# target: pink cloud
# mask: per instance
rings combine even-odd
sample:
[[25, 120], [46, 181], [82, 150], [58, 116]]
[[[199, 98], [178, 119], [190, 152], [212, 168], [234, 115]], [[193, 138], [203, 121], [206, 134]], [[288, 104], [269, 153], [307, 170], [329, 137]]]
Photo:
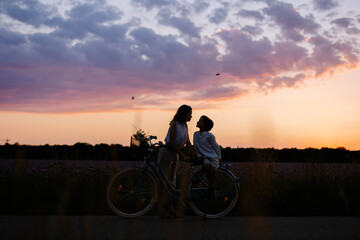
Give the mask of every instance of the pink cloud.
[[[120, 110], [139, 107], [160, 108], [181, 100], [192, 101], [194, 105], [204, 100], [208, 102], [214, 100], [219, 101], [246, 95], [256, 86], [262, 91], [295, 86], [309, 76], [320, 76], [341, 67], [357, 67], [359, 60], [359, 44], [356, 38], [358, 31], [354, 19], [343, 17], [332, 21], [332, 30], [343, 34], [338, 36], [327, 34], [331, 30], [323, 28], [313, 15], [304, 16], [292, 4], [279, 1], [267, 1], [268, 7], [255, 10], [235, 10], [236, 17], [250, 19], [255, 25], [228, 23], [232, 17], [231, 12], [233, 5], [224, 2], [220, 8], [204, 1], [188, 7], [180, 2], [138, 0], [136, 6], [157, 12], [155, 19], [161, 23], [161, 27], [171, 28], [175, 33], [162, 32], [138, 19], [123, 20], [125, 13], [120, 8], [96, 2], [80, 3], [71, 7], [64, 18], [59, 12], [57, 8], [51, 5], [45, 5], [36, 0], [30, 4], [24, 0], [5, 1], [2, 13], [8, 17], [38, 29], [42, 26], [52, 29], [48, 32], [20, 32], [9, 22], [0, 26], [0, 110], [38, 112], [63, 112]], [[220, 31], [204, 33], [205, 25], [200, 25], [191, 14], [192, 9], [212, 19], [213, 25], [220, 24]], [[334, 1], [316, 1], [317, 6], [325, 11], [328, 6], [334, 7]], [[268, 27], [279, 30], [278, 35], [272, 39], [266, 32]], [[214, 77], [217, 72], [222, 74], [218, 77]], [[166, 8], [172, 5], [171, 12]], [[131, 101], [133, 95], [137, 101]]]

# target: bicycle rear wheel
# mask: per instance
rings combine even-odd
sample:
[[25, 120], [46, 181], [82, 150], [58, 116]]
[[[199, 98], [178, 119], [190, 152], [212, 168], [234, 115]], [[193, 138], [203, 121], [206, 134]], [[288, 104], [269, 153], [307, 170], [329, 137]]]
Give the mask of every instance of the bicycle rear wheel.
[[229, 213], [235, 206], [237, 202], [239, 193], [239, 187], [238, 183], [234, 177], [225, 169], [219, 168], [217, 171], [215, 181], [215, 191], [214, 196], [209, 199], [206, 198], [205, 193], [207, 186], [208, 182], [204, 173], [201, 169], [195, 172], [190, 181], [188, 188], [188, 194], [189, 204], [195, 213], [201, 216], [208, 218], [217, 218], [222, 217]]
[[151, 174], [140, 168], [130, 168], [119, 172], [111, 179], [108, 185], [106, 193], [107, 202], [112, 211], [117, 214], [124, 217], [137, 217], [143, 215], [149, 211], [154, 205], [157, 199], [158, 193], [158, 189], [157, 184], [154, 178]]

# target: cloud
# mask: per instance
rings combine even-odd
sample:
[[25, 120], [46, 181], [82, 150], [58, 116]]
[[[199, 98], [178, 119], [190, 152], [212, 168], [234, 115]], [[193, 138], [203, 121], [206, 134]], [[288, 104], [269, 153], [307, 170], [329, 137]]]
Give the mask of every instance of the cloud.
[[195, 91], [191, 91], [188, 98], [190, 100], [201, 100], [212, 101], [225, 100], [244, 95], [248, 93], [248, 90], [239, 88], [240, 87], [232, 86], [226, 86], [220, 85], [218, 86], [210, 86], [204, 87]]
[[12, 18], [24, 23], [26, 23], [37, 27], [41, 25], [46, 23], [50, 18], [57, 15], [57, 10], [52, 6], [40, 3], [38, 0], [3, 0], [1, 4], [2, 8], [2, 11]]
[[113, 20], [117, 20], [121, 18], [122, 14], [122, 12], [115, 7], [105, 6], [101, 6], [97, 4], [93, 4], [83, 3], [85, 4], [80, 4], [71, 9], [67, 14], [70, 18], [85, 23], [102, 23]]
[[200, 38], [200, 33], [199, 35], [200, 28], [196, 27], [194, 23], [187, 18], [183, 17], [181, 17], [171, 16], [168, 11], [164, 10], [159, 12], [158, 17], [159, 15], [159, 23], [160, 23], [164, 25], [173, 27], [177, 29], [183, 34], [187, 35], [191, 37]]
[[199, 0], [198, 0], [194, 2], [193, 6], [196, 12], [198, 13], [202, 12], [207, 9], [210, 5], [207, 1]]
[[57, 23], [58, 30], [53, 33], [59, 36], [72, 39], [82, 39], [86, 38], [89, 34], [93, 34], [99, 37], [108, 39], [109, 40], [113, 40], [116, 38], [123, 37], [126, 31], [126, 26], [121, 25], [117, 24], [113, 24], [109, 26], [104, 25], [104, 23], [110, 22], [121, 19], [123, 13], [118, 9], [114, 7], [102, 6], [91, 4], [79, 4], [70, 10], [67, 14], [69, 18], [65, 19], [59, 19]]
[[241, 30], [255, 36], [256, 35], [260, 35], [264, 32], [263, 31], [260, 27], [256, 26], [253, 26], [247, 25], [243, 27], [242, 26]]
[[336, 44], [321, 36], [317, 36], [310, 38], [309, 43], [314, 44], [314, 49], [310, 57], [305, 60], [305, 64], [307, 65], [307, 68], [311, 68], [315, 70], [315, 74], [318, 76], [328, 71], [332, 72], [331, 71], [337, 67], [341, 66], [344, 62], [340, 53], [336, 47], [335, 48]]
[[334, 8], [338, 6], [338, 4], [337, 0], [313, 0], [313, 4], [315, 8], [315, 9], [322, 10], [329, 10]]
[[353, 19], [349, 18], [339, 18], [331, 21], [332, 24], [334, 24], [340, 28], [344, 29], [348, 34], [359, 34], [360, 32], [360, 30], [356, 27], [355, 26], [352, 22], [353, 22]]
[[11, 47], [12, 46], [17, 46], [25, 43], [26, 41], [25, 37], [21, 34], [16, 32], [5, 30], [7, 29], [0, 28], [0, 44]]
[[247, 10], [243, 9], [239, 11], [237, 15], [247, 18], [250, 18], [261, 21], [264, 20], [264, 17], [262, 13], [258, 11], [252, 10]]
[[312, 34], [316, 33], [316, 31], [321, 26], [315, 22], [311, 17], [305, 17], [301, 16], [299, 12], [294, 9], [293, 5], [288, 3], [280, 2], [274, 2], [267, 7], [263, 9], [263, 12], [272, 18], [277, 24], [281, 29], [286, 39], [290, 39], [296, 41], [300, 41], [304, 40], [303, 32]]
[[344, 28], [348, 28], [351, 22], [351, 19], [349, 18], [338, 18], [340, 19], [336, 19], [330, 22], [334, 24], [335, 24], [340, 27]]
[[207, 74], [209, 68], [213, 68], [213, 70], [216, 63], [217, 50], [215, 45], [209, 43], [203, 44], [198, 41], [189, 41], [186, 45], [177, 41], [174, 36], [167, 36], [157, 35], [153, 30], [146, 28], [139, 28], [130, 32], [130, 36], [134, 37], [135, 43], [138, 46], [136, 50], [138, 56], [144, 55], [148, 57], [146, 63], [149, 68], [154, 71], [159, 71], [174, 74], [178, 74], [179, 76], [192, 75], [197, 76], [203, 74]]
[[341, 42], [343, 43], [337, 42], [333, 44], [334, 49], [336, 49], [342, 57], [346, 60], [348, 65], [350, 65], [350, 67], [356, 67], [359, 62], [359, 58], [360, 52], [359, 50], [354, 48], [351, 43], [347, 42]]
[[[333, 28], [327, 29], [317, 23], [315, 16], [304, 16], [290, 4], [277, 1], [267, 1], [268, 7], [263, 9], [264, 3], [256, 10], [239, 10], [229, 3], [222, 8], [212, 2], [198, 1], [188, 5], [166, 1], [132, 1], [138, 6], [148, 8], [146, 19], [139, 15], [135, 20], [125, 7], [110, 6], [104, 1], [77, 1], [61, 14], [55, 5], [46, 5], [35, 0], [23, 1], [4, 1], [1, 14], [0, 33], [0, 110], [39, 112], [62, 112], [93, 111], [136, 108], [140, 106], [147, 108], [167, 107], [179, 99], [192, 102], [194, 106], [204, 101], [214, 103], [242, 96], [254, 90], [266, 91], [286, 87], [296, 87], [308, 77], [321, 76], [342, 67], [357, 67], [359, 60], [360, 50], [355, 37], [356, 31], [355, 19], [346, 17], [335, 19], [331, 22]], [[248, 25], [243, 22], [226, 25], [230, 17], [238, 14], [242, 18], [256, 19], [256, 25]], [[208, 18], [210, 12], [214, 24], [205, 24], [197, 19], [203, 17]], [[280, 35], [268, 34], [268, 27], [280, 30]], [[164, 31], [164, 26], [176, 29], [178, 33]], [[331, 31], [342, 34], [337, 35], [323, 34]], [[130, 101], [132, 96], [136, 96], [136, 101]], [[215, 76], [219, 71], [221, 76]]]
[[209, 15], [209, 20], [211, 23], [218, 24], [222, 22], [226, 19], [228, 13], [227, 12], [225, 8], [216, 8], [216, 10], [215, 8], [210, 16]]
[[175, 0], [132, 0], [132, 3], [135, 5], [142, 6], [146, 8], [148, 10], [150, 10], [154, 8], [157, 8], [171, 5], [174, 1]]
[[271, 78], [271, 77], [266, 79], [261, 85], [260, 83], [260, 88], [266, 91], [268, 89], [276, 89], [286, 87], [293, 87], [304, 80], [306, 76], [305, 74], [301, 73], [302, 74], [297, 74], [297, 75], [293, 77], [285, 76], [280, 76]]
[[306, 49], [290, 42], [278, 42], [274, 44], [267, 38], [256, 40], [239, 30], [231, 30], [227, 31], [223, 31], [218, 34], [227, 45], [227, 53], [222, 58], [223, 71], [233, 74], [233, 75], [243, 79], [254, 79], [259, 78], [259, 79], [286, 71], [294, 70], [300, 60], [306, 57]]

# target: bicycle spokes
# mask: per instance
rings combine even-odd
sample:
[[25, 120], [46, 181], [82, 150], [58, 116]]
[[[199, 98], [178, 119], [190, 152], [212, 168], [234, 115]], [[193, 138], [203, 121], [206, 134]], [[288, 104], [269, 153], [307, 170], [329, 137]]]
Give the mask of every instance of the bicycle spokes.
[[107, 190], [107, 197], [108, 203], [110, 207], [115, 213], [125, 217], [135, 217], [144, 214], [151, 209], [151, 207], [155, 204], [157, 197], [157, 186], [155, 181], [153, 177], [148, 173], [140, 169], [134, 168], [136, 169], [127, 169], [119, 173], [111, 180]]
[[232, 176], [225, 170], [219, 168], [215, 181], [214, 188], [214, 192], [211, 194], [206, 194], [207, 188], [208, 183], [206, 177], [203, 173], [199, 171], [194, 174], [193, 181], [192, 185], [188, 188], [189, 196], [189, 205], [198, 215], [202, 216], [206, 215], [206, 217], [211, 218], [215, 218], [220, 217], [225, 215], [232, 210], [236, 203], [238, 196], [238, 189], [237, 184]]

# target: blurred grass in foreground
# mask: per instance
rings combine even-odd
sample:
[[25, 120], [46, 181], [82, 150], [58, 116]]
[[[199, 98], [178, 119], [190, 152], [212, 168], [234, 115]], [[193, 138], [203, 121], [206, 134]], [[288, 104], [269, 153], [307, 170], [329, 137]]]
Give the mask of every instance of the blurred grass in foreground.
[[[276, 172], [270, 165], [258, 163], [242, 172], [240, 177], [240, 170], [235, 168], [230, 169], [240, 178], [240, 197], [237, 206], [230, 215], [275, 215], [284, 216], [291, 215], [312, 216], [317, 215], [356, 216], [360, 215], [360, 174], [358, 168], [351, 175], [340, 172], [331, 172], [321, 164], [315, 163], [286, 173]], [[60, 162], [56, 162], [45, 168], [34, 168], [30, 169], [16, 166], [12, 169], [0, 169], [0, 214], [29, 215], [41, 214], [54, 215], [102, 215], [113, 214], [107, 206], [105, 195], [107, 183], [117, 170], [111, 167], [104, 169], [92, 167], [80, 171], [74, 168], [67, 167]], [[185, 169], [181, 168], [180, 176]], [[193, 214], [190, 209], [187, 214]]]

